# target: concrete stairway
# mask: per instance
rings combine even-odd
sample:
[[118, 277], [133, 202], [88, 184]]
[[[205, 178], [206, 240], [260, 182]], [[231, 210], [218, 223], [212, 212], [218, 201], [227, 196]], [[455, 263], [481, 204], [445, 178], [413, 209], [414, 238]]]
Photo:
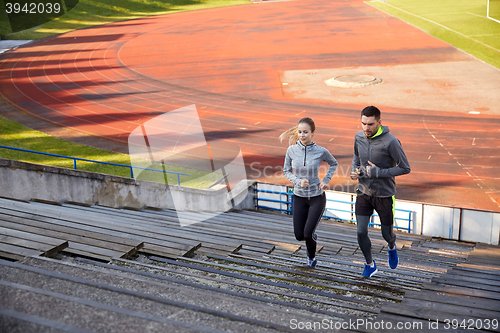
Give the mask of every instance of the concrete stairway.
[[[381, 323], [415, 325], [418, 331], [448, 331], [446, 319], [467, 319], [476, 328], [488, 331], [497, 331], [500, 305], [500, 251], [498, 247], [470, 243], [454, 242], [398, 232], [397, 244], [401, 263], [395, 271], [388, 267], [386, 245], [377, 229], [370, 229], [373, 251], [380, 272], [370, 279], [361, 278], [363, 258], [357, 246], [355, 226], [323, 220], [317, 230], [319, 237], [318, 267], [313, 270], [305, 268], [305, 250], [302, 243], [294, 240], [290, 216], [252, 211], [232, 211], [215, 217], [194, 211], [192, 219], [207, 218], [202, 222], [181, 228], [174, 211], [114, 209], [103, 207], [16, 201], [0, 198], [0, 327], [9, 332], [262, 332], [335, 331], [386, 332]], [[463, 327], [456, 327], [455, 331], [471, 332]]]

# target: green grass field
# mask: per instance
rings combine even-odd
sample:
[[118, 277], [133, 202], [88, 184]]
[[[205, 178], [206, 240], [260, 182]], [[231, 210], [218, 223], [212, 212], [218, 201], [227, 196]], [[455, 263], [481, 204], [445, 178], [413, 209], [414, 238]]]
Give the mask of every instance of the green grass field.
[[5, 1], [0, 1], [0, 36], [4, 39], [38, 39], [96, 25], [142, 17], [190, 10], [194, 10], [232, 5], [249, 4], [250, 0], [136, 0], [80, 0], [73, 10], [60, 17], [42, 25], [25, 30], [13, 33], [12, 32], [4, 6]]
[[[418, 1], [406, 0], [386, 0], [386, 2], [376, 1], [368, 1], [367, 3], [416, 27], [496, 67], [500, 69], [500, 23], [487, 18], [487, 0], [422, 0]], [[492, 15], [499, 15], [499, 1], [495, 0], [494, 5], [490, 11]]]
[[[131, 165], [130, 155], [121, 154], [107, 151], [75, 143], [48, 135], [42, 132], [36, 131], [4, 118], [0, 116], [0, 145], [60, 155], [118, 164]], [[74, 160], [0, 148], [0, 158], [15, 160], [32, 163], [68, 168], [73, 168], [73, 161]], [[186, 173], [190, 176], [180, 176], [182, 186], [201, 188], [206, 188], [222, 177], [222, 174], [171, 165], [166, 165], [166, 171]], [[87, 171], [115, 175], [123, 177], [130, 177], [130, 168], [100, 164], [82, 161], [77, 161], [77, 169]], [[178, 185], [177, 175], [168, 174], [166, 180], [163, 173], [152, 171], [144, 171], [136, 178], [145, 180]], [[159, 166], [155, 169], [162, 170]], [[138, 168], [133, 172], [138, 173]]]

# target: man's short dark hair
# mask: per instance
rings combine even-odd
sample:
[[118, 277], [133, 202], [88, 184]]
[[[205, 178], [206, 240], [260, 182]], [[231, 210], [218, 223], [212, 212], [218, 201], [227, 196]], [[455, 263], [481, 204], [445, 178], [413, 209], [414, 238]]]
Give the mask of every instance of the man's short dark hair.
[[373, 106], [366, 106], [361, 112], [361, 116], [372, 117], [374, 116], [376, 120], [379, 120], [380, 118], [381, 113], [379, 109], [377, 107]]

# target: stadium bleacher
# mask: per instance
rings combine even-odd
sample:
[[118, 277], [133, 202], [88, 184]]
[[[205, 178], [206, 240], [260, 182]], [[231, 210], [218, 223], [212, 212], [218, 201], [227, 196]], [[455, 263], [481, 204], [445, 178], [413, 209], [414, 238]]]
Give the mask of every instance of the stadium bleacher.
[[[464, 323], [484, 330], [489, 319], [489, 331], [495, 331], [492, 320], [498, 319], [500, 304], [500, 248], [491, 245], [452, 241], [398, 232], [399, 267], [392, 271], [387, 264], [387, 249], [378, 229], [371, 229], [372, 247], [380, 272], [369, 280], [361, 277], [363, 258], [357, 244], [355, 226], [324, 220], [319, 227], [319, 266], [314, 270], [304, 267], [305, 247], [293, 238], [291, 216], [259, 211], [231, 211], [192, 225], [180, 227], [175, 211], [150, 209], [134, 210], [51, 202], [22, 201], [0, 198], [0, 294], [3, 301], [0, 307], [0, 326], [11, 332], [42, 332], [54, 330], [73, 332], [220, 332], [296, 332], [316, 326], [317, 331], [339, 330], [369, 332], [386, 331], [388, 324], [423, 325], [418, 331], [446, 331], [447, 320], [469, 320]], [[454, 331], [468, 331], [466, 326], [458, 327]], [[203, 212], [191, 212], [197, 220]]]

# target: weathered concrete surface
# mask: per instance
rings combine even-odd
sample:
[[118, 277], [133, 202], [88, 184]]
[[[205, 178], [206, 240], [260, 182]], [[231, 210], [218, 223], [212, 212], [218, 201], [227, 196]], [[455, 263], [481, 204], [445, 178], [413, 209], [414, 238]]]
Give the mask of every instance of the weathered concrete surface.
[[[500, 115], [500, 97], [498, 93], [500, 78], [500, 70], [482, 62], [469, 60], [461, 61], [375, 66], [338, 67], [334, 68], [290, 70], [280, 72], [281, 81], [287, 84], [282, 86], [284, 96], [298, 100], [316, 100], [334, 102], [345, 105], [386, 105], [396, 108], [406, 108], [410, 105], [416, 109], [433, 111], [437, 110], [458, 113], [467, 113], [475, 111], [489, 115]], [[376, 77], [383, 80], [382, 84], [366, 87], [352, 85], [351, 87], [329, 86], [325, 81], [335, 77], [349, 75], [367, 75]], [[457, 68], [462, 69], [458, 73]]]
[[0, 196], [21, 200], [43, 200], [55, 202], [73, 202], [91, 205], [99, 205], [117, 208], [122, 207], [127, 207], [140, 209], [146, 206], [163, 209], [174, 209], [178, 211], [197, 211], [220, 212], [226, 211], [232, 208], [245, 209], [253, 209], [253, 182], [245, 180], [239, 183], [231, 193], [236, 204], [234, 208], [228, 195], [226, 187], [219, 187], [215, 189], [199, 189], [183, 187], [89, 172], [27, 163], [3, 159], [0, 159], [0, 184], [2, 184]]

